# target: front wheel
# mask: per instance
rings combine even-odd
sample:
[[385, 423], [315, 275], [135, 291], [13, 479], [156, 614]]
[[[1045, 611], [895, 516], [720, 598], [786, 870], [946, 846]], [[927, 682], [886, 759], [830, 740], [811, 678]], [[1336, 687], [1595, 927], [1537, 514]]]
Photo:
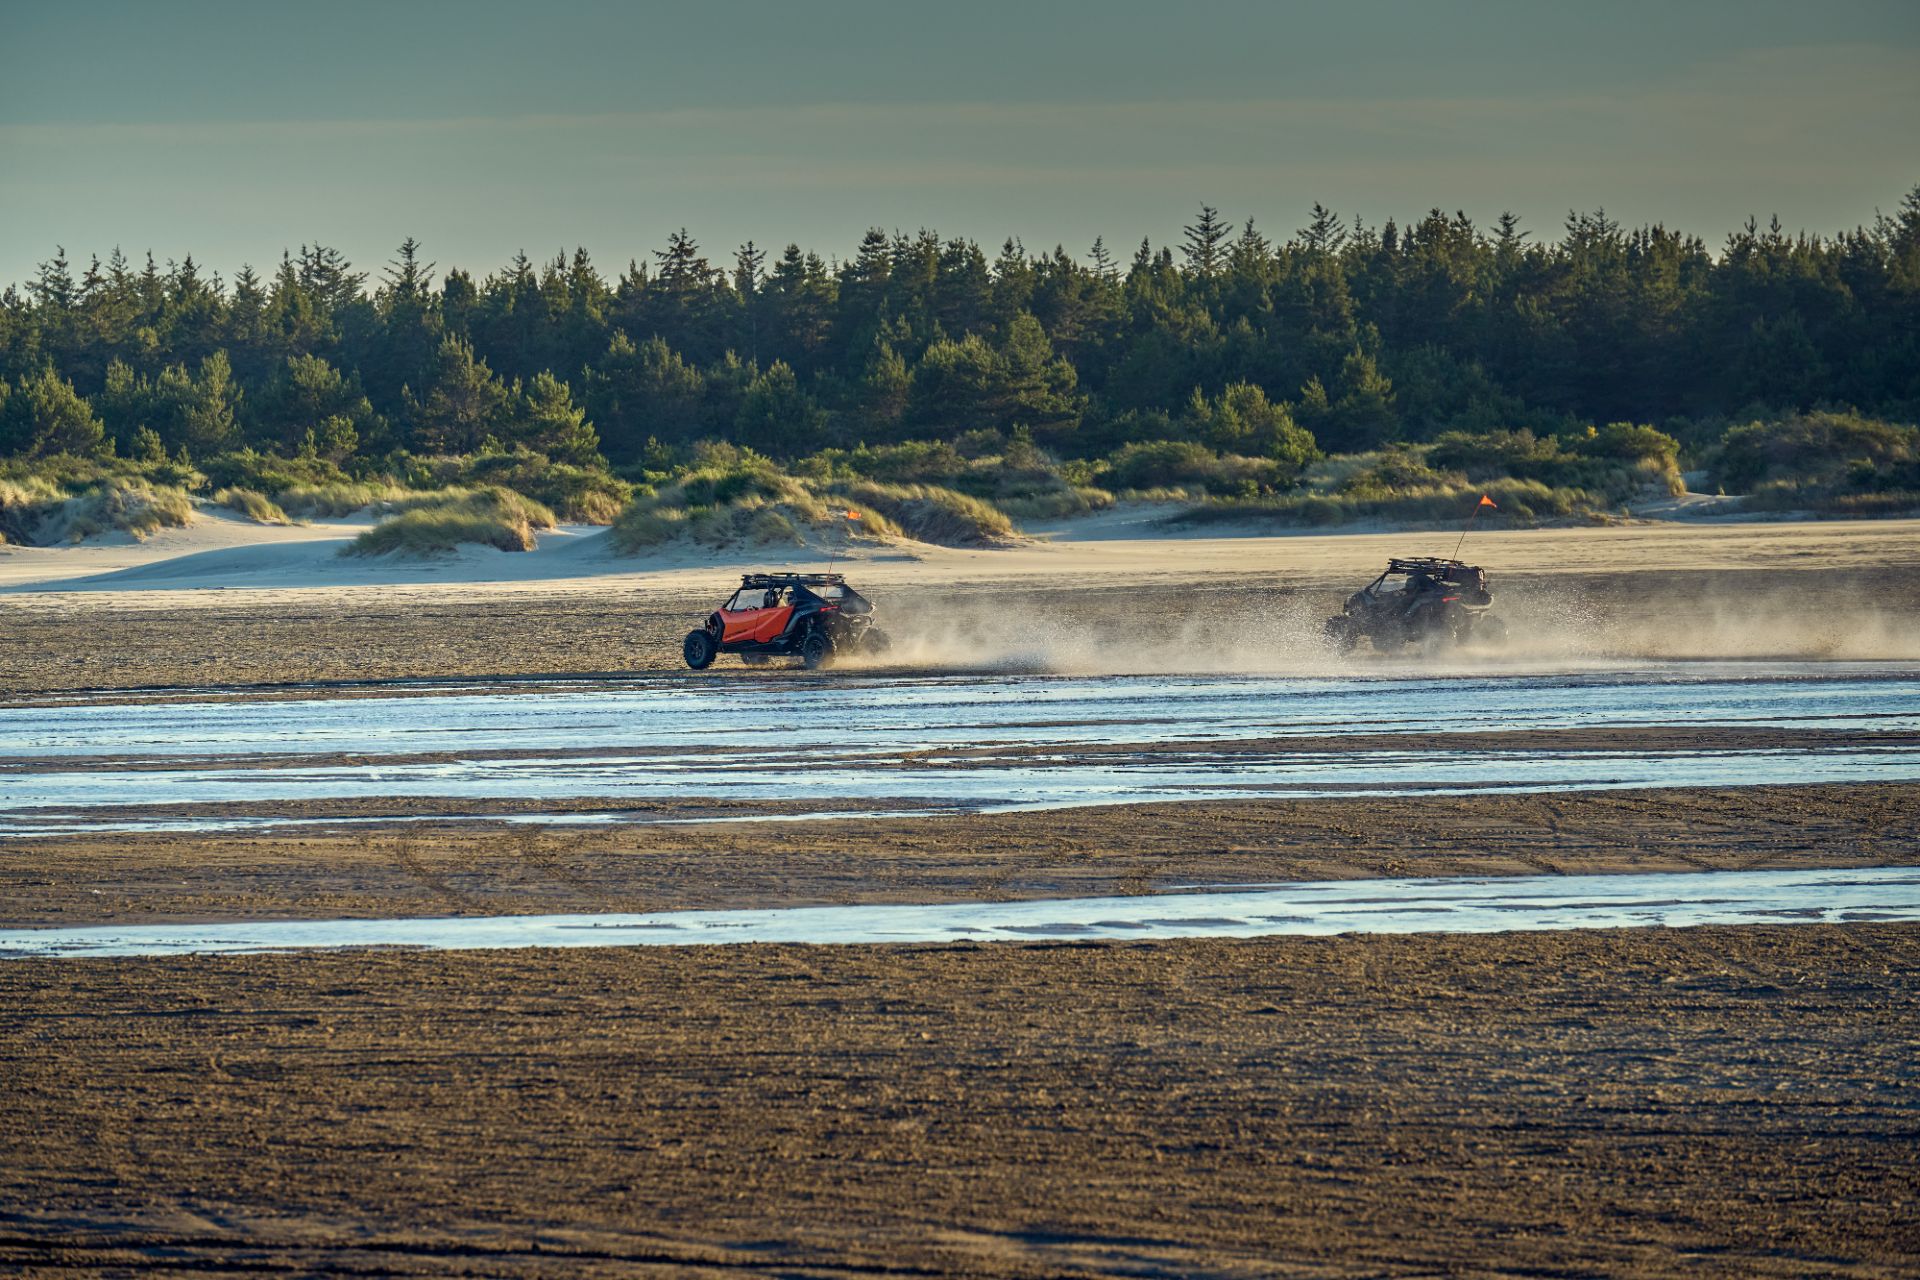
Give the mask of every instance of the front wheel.
[[688, 667], [697, 670], [705, 669], [711, 664], [717, 653], [717, 644], [712, 635], [704, 630], [696, 630], [688, 633], [683, 643], [683, 656]]
[[1486, 615], [1477, 619], [1473, 628], [1472, 639], [1475, 643], [1493, 646], [1504, 645], [1508, 638], [1508, 629], [1503, 620], [1494, 616]]
[[1353, 621], [1345, 615], [1329, 618], [1324, 625], [1324, 634], [1329, 644], [1338, 652], [1343, 654], [1350, 653], [1355, 647], [1359, 638]]
[[891, 638], [884, 632], [876, 627], [870, 627], [863, 638], [862, 646], [866, 652], [876, 656], [888, 652], [892, 646]]
[[833, 648], [831, 639], [825, 631], [817, 630], [808, 635], [801, 645], [801, 656], [806, 669], [815, 670], [827, 665], [831, 660]]

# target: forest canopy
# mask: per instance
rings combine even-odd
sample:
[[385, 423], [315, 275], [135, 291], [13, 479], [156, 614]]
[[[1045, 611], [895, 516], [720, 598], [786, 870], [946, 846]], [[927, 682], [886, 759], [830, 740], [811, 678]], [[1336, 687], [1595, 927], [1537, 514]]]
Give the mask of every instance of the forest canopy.
[[[1231, 486], [1282, 492], [1322, 456], [1418, 447], [1396, 467], [1448, 464], [1478, 477], [1492, 448], [1508, 475], [1588, 475], [1597, 431], [1622, 458], [1706, 457], [1730, 427], [1831, 413], [1908, 423], [1920, 416], [1920, 187], [1888, 215], [1833, 237], [1749, 223], [1719, 245], [1658, 225], [1629, 229], [1596, 210], [1544, 236], [1505, 215], [1484, 228], [1457, 212], [1370, 227], [1315, 204], [1305, 225], [1281, 239], [1204, 206], [1176, 244], [1035, 253], [1011, 239], [993, 253], [966, 239], [871, 229], [844, 259], [790, 245], [774, 256], [749, 243], [716, 263], [685, 230], [609, 275], [578, 248], [538, 263], [523, 254], [486, 276], [436, 267], [412, 238], [379, 270], [363, 271], [327, 246], [301, 245], [263, 276], [249, 266], [226, 281], [194, 260], [132, 262], [118, 249], [80, 264], [59, 248], [29, 280], [0, 292], [0, 457], [89, 457], [196, 466], [242, 451], [359, 478], [420, 473], [419, 459], [494, 457], [493, 468], [659, 477], [690, 464], [700, 442], [720, 442], [783, 462], [925, 441], [974, 458], [1017, 440], [1055, 460], [1097, 460], [1108, 482], [1232, 472]], [[1780, 462], [1750, 432], [1736, 438], [1728, 475], [1778, 486]], [[1873, 441], [1874, 457], [1906, 459], [1905, 428], [1833, 430], [1818, 438]], [[626, 494], [609, 478], [602, 508]]]

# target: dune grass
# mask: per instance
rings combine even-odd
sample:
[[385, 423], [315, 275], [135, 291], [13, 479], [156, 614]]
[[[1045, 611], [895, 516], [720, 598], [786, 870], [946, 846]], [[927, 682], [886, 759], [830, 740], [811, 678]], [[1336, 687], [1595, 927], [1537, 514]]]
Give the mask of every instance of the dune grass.
[[635, 485], [614, 476], [602, 467], [588, 467], [550, 461], [541, 455], [524, 450], [490, 453], [457, 460], [459, 464], [445, 478], [445, 483], [458, 486], [496, 485], [514, 490], [552, 509], [564, 522], [610, 525], [635, 496]]
[[537, 544], [537, 532], [555, 527], [556, 519], [550, 509], [508, 489], [492, 486], [476, 489], [454, 489], [412, 496], [405, 508], [359, 536], [340, 553], [351, 556], [399, 555], [417, 557], [447, 555], [464, 545], [492, 546], [504, 551], [531, 551]]
[[[789, 475], [760, 458], [726, 460], [691, 470], [657, 492], [635, 499], [613, 524], [612, 541], [617, 551], [630, 555], [680, 539], [709, 547], [827, 545], [828, 540], [879, 541], [902, 534], [899, 526], [882, 512], [846, 495], [825, 496], [812, 485]], [[859, 519], [848, 520], [848, 511], [857, 512]]]
[[855, 506], [881, 514], [914, 540], [948, 546], [1000, 546], [1016, 538], [1015, 528], [1008, 514], [988, 502], [944, 487], [922, 484], [890, 484], [863, 482], [834, 488], [832, 498], [849, 500]]
[[45, 546], [76, 542], [105, 533], [125, 532], [142, 539], [163, 528], [186, 526], [192, 522], [194, 512], [191, 497], [180, 487], [155, 483], [133, 476], [115, 476], [91, 483], [73, 493], [45, 477], [29, 476], [0, 480], [0, 541]]
[[340, 518], [370, 508], [378, 512], [389, 511], [416, 495], [416, 491], [383, 480], [371, 482], [342, 481], [292, 485], [275, 495], [276, 502], [287, 514], [299, 518]]
[[286, 512], [270, 498], [256, 490], [240, 487], [227, 487], [216, 492], [212, 499], [215, 505], [225, 507], [238, 513], [257, 524], [268, 525], [287, 525], [292, 523]]
[[949, 546], [1001, 546], [1017, 536], [1011, 518], [991, 502], [942, 486], [920, 483], [887, 483], [845, 476], [793, 476], [758, 457], [724, 459], [689, 471], [655, 493], [638, 498], [616, 520], [611, 538], [616, 549], [629, 555], [678, 540], [705, 546], [835, 546], [903, 537]]
[[1398, 490], [1359, 488], [1341, 492], [1276, 495], [1247, 500], [1213, 500], [1167, 517], [1168, 524], [1197, 526], [1254, 521], [1288, 525], [1328, 527], [1359, 522], [1409, 526], [1442, 526], [1460, 522], [1472, 514], [1482, 493], [1492, 497], [1498, 510], [1484, 514], [1481, 524], [1530, 526], [1548, 519], [1603, 519], [1611, 509], [1609, 501], [1584, 490], [1549, 486], [1537, 480], [1500, 480], [1483, 483], [1445, 482]]

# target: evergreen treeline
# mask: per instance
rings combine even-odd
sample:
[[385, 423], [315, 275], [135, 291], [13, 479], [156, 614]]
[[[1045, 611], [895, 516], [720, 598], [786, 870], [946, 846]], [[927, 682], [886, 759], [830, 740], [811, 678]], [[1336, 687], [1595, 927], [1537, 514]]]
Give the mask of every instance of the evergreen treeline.
[[1543, 435], [1622, 420], [1659, 424], [1688, 443], [1711, 441], [1727, 422], [1838, 405], [1897, 419], [1920, 415], [1920, 187], [1889, 217], [1832, 238], [1748, 224], [1714, 253], [1700, 238], [1656, 226], [1629, 231], [1603, 214], [1577, 214], [1549, 241], [1504, 216], [1489, 228], [1435, 211], [1408, 226], [1363, 227], [1316, 205], [1309, 224], [1280, 243], [1204, 207], [1177, 246], [1141, 246], [1124, 262], [1097, 241], [1087, 256], [1030, 253], [1011, 240], [992, 257], [972, 241], [871, 231], [842, 263], [792, 245], [773, 259], [749, 243], [719, 266], [684, 232], [611, 278], [578, 250], [539, 265], [522, 255], [486, 278], [434, 268], [411, 238], [374, 278], [326, 247], [301, 247], [265, 279], [248, 268], [226, 283], [194, 262], [130, 264], [120, 253], [76, 267], [62, 251], [0, 297], [0, 455], [110, 452], [201, 460], [242, 446], [354, 465], [395, 454], [444, 455], [524, 448], [559, 462], [653, 468], [705, 438], [790, 458], [828, 448], [1016, 433], [1063, 457], [1101, 457], [1133, 441], [1190, 441], [1222, 453], [1289, 461], [1466, 431], [1529, 428]]

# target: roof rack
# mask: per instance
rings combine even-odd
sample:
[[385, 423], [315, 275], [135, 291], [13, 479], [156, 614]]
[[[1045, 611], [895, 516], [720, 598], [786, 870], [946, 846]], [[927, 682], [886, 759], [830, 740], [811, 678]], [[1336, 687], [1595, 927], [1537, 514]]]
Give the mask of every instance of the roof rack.
[[747, 588], [761, 588], [791, 585], [845, 585], [845, 575], [833, 573], [786, 573], [750, 573], [742, 575], [742, 587]]
[[1455, 571], [1469, 570], [1473, 567], [1457, 560], [1433, 557], [1417, 557], [1413, 558], [1389, 558], [1388, 573], [1407, 573], [1422, 572], [1431, 575], [1444, 577]]

